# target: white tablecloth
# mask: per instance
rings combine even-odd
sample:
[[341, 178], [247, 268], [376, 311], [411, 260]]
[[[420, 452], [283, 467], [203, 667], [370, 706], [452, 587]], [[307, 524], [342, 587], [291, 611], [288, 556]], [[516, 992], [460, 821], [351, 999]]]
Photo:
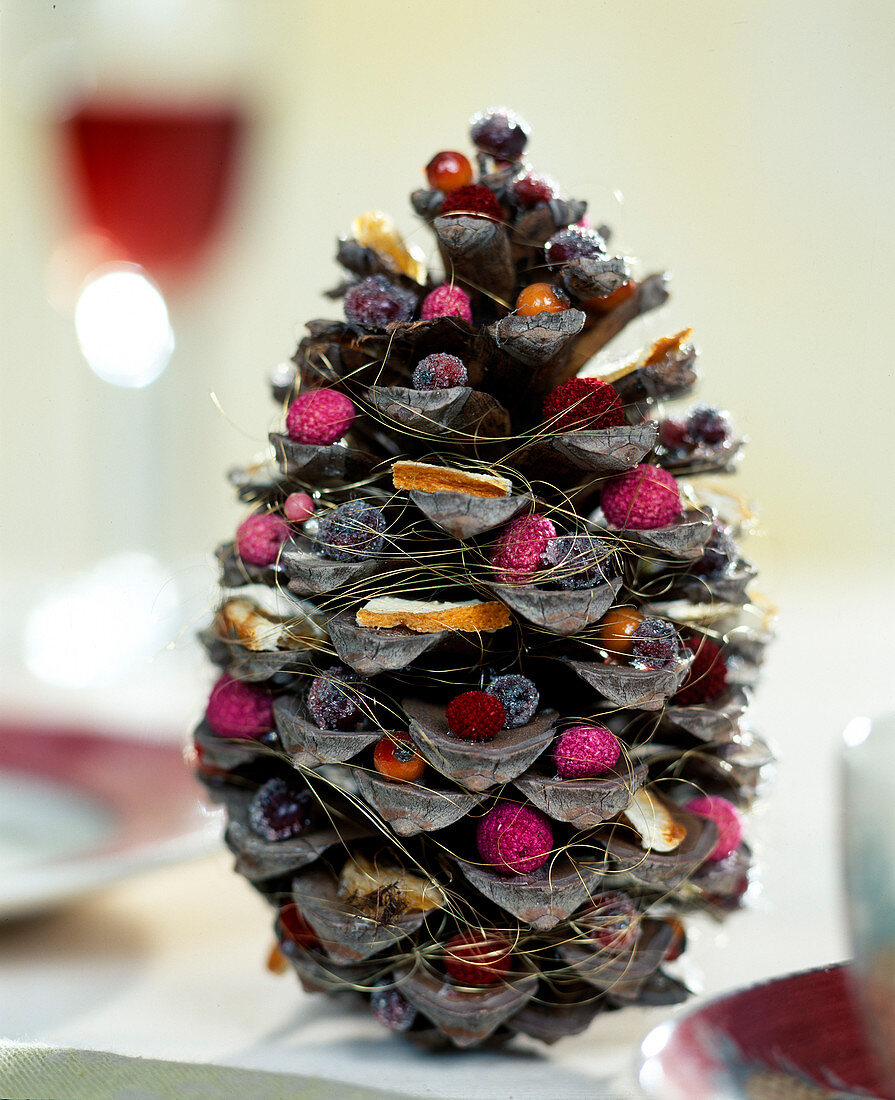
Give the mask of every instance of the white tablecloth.
[[[224, 851], [200, 862], [153, 871], [58, 912], [0, 927], [0, 1031], [6, 1038], [164, 1058], [314, 1075], [406, 1093], [439, 1097], [587, 1097], [624, 1098], [638, 1095], [633, 1070], [639, 1040], [668, 1014], [665, 1009], [629, 1010], [600, 1016], [586, 1034], [548, 1049], [524, 1044], [515, 1052], [427, 1056], [388, 1036], [367, 1013], [302, 993], [291, 975], [273, 976], [264, 966], [271, 939], [266, 903], [230, 870], [231, 857]], [[852, 715], [892, 708], [888, 631], [895, 605], [881, 578], [868, 577], [848, 590], [826, 578], [794, 578], [781, 584], [763, 583], [781, 605], [780, 636], [768, 659], [766, 679], [754, 710], [755, 726], [772, 740], [781, 758], [772, 795], [758, 810], [751, 833], [761, 871], [762, 890], [749, 911], [733, 917], [720, 932], [708, 928], [695, 937], [688, 955], [704, 976], [704, 994], [714, 994], [764, 978], [848, 957], [839, 872], [838, 748], [841, 729]]]

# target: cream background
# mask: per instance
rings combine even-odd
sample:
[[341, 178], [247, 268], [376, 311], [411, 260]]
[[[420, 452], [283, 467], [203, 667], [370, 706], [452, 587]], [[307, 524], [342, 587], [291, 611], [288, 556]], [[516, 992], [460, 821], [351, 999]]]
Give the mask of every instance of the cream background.
[[[467, 116], [492, 102], [510, 103], [532, 123], [531, 158], [615, 227], [619, 247], [674, 274], [672, 303], [619, 338], [618, 351], [690, 322], [703, 352], [703, 398], [726, 403], [752, 440], [738, 485], [760, 505], [765, 536], [752, 551], [763, 566], [872, 568], [888, 557], [894, 530], [887, 443], [895, 389], [888, 333], [895, 234], [892, 110], [895, 25], [889, 3], [777, 2], [475, 3], [227, 2], [129, 4], [17, 1], [5, 7], [3, 119], [7, 150], [2, 169], [5, 249], [3, 298], [2, 513], [16, 518], [2, 561], [58, 568], [61, 534], [66, 565], [84, 564], [117, 546], [147, 545], [177, 568], [201, 566], [202, 555], [239, 517], [220, 472], [260, 448], [274, 412], [266, 396], [265, 371], [290, 354], [305, 318], [336, 312], [318, 294], [335, 280], [334, 242], [356, 213], [373, 205], [390, 211], [411, 235], [416, 223], [406, 199], [429, 155], [441, 147], [465, 146]], [[34, 106], [34, 84], [46, 101], [52, 92], [29, 50], [68, 37], [83, 63], [98, 62], [99, 84], [194, 92], [230, 85], [245, 89], [258, 114], [241, 201], [222, 246], [189, 292], [168, 296], [178, 347], [166, 374], [147, 391], [121, 392], [93, 378], [79, 355], [70, 317], [47, 304], [45, 265], [65, 223], [46, 114]], [[232, 423], [221, 417], [207, 396], [215, 390]]]

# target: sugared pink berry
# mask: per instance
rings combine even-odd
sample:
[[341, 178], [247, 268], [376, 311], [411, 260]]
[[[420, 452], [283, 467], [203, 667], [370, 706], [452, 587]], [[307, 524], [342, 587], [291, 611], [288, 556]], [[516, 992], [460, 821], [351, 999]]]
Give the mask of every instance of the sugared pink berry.
[[344, 300], [344, 309], [347, 320], [353, 324], [371, 327], [383, 328], [392, 323], [409, 321], [412, 317], [416, 306], [416, 296], [410, 291], [393, 283], [384, 275], [376, 275], [366, 277], [347, 291]]
[[462, 288], [445, 283], [438, 287], [426, 296], [422, 303], [421, 312], [422, 319], [427, 320], [443, 317], [450, 317], [455, 316], [471, 324], [472, 320], [471, 300], [469, 296]]
[[282, 544], [291, 536], [290, 528], [283, 518], [272, 513], [249, 516], [237, 529], [235, 543], [237, 553], [244, 562], [254, 565], [263, 566], [272, 564], [277, 561]]
[[477, 845], [482, 859], [496, 871], [506, 875], [527, 874], [542, 866], [548, 860], [553, 844], [553, 835], [549, 821], [542, 813], [530, 806], [507, 803], [501, 803], [486, 814], [481, 820], [477, 829]]
[[565, 779], [597, 778], [614, 768], [620, 756], [621, 746], [614, 734], [607, 727], [582, 725], [567, 729], [557, 740], [554, 752], [554, 758], [558, 774]]
[[313, 499], [308, 493], [302, 492], [290, 493], [284, 504], [284, 514], [287, 520], [293, 523], [300, 523], [311, 517], [314, 513], [315, 507]]
[[272, 694], [266, 689], [241, 682], [229, 674], [224, 674], [213, 686], [206, 709], [206, 721], [213, 731], [223, 737], [251, 739], [257, 739], [274, 728]]
[[412, 377], [413, 387], [418, 390], [431, 390], [466, 386], [469, 377], [463, 361], [454, 355], [436, 352], [425, 357], [415, 366]]
[[538, 569], [543, 554], [550, 539], [556, 537], [556, 530], [552, 522], [545, 516], [535, 514], [518, 517], [508, 524], [500, 536], [490, 559], [491, 566], [498, 583], [513, 587], [521, 587], [531, 582], [534, 574]]
[[610, 478], [604, 483], [601, 494], [601, 506], [606, 520], [616, 528], [636, 530], [654, 529], [668, 526], [680, 517], [682, 511], [680, 493], [676, 480], [670, 473], [655, 465], [640, 464], [622, 474]]
[[353, 402], [344, 394], [334, 389], [323, 388], [301, 392], [290, 405], [286, 419], [286, 427], [289, 437], [295, 442], [303, 444], [328, 445], [340, 440], [351, 428], [356, 414]]
[[684, 808], [692, 813], [710, 820], [715, 824], [718, 830], [718, 839], [708, 858], [708, 862], [720, 862], [735, 852], [743, 840], [743, 827], [741, 817], [736, 807], [729, 801], [721, 796], [705, 795], [693, 799], [686, 803]]

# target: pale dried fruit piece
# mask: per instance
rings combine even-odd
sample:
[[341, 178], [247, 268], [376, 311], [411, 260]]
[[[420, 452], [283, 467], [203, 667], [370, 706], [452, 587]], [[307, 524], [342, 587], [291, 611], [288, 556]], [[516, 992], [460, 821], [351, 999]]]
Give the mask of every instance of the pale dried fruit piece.
[[225, 602], [218, 611], [215, 625], [219, 636], [237, 641], [252, 651], [270, 651], [308, 648], [313, 641], [321, 636], [321, 632], [307, 616], [292, 618], [277, 617], [269, 614], [252, 601], [242, 598], [234, 598]]
[[426, 280], [426, 266], [422, 251], [418, 248], [407, 246], [391, 218], [382, 211], [372, 210], [361, 214], [352, 222], [352, 234], [359, 245], [375, 252], [385, 266], [390, 270], [407, 276], [420, 284], [424, 284]]
[[675, 819], [658, 798], [654, 797], [647, 788], [642, 788], [636, 792], [623, 814], [641, 837], [642, 846], [646, 851], [667, 852], [675, 850], [685, 838], [687, 830], [683, 824]]
[[375, 863], [363, 854], [354, 854], [345, 864], [339, 878], [338, 894], [343, 900], [351, 899], [354, 903], [374, 908], [382, 904], [383, 895], [393, 895], [403, 909], [424, 912], [447, 907], [447, 896], [433, 880], [428, 880], [407, 871], [402, 866], [377, 859]]

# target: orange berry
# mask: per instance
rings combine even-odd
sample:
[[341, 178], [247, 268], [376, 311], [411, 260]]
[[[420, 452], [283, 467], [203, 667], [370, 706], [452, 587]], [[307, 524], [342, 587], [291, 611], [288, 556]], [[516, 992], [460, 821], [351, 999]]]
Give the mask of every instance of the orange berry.
[[471, 163], [466, 156], [459, 152], [453, 151], [441, 151], [432, 158], [425, 168], [427, 179], [431, 188], [447, 193], [472, 183], [473, 171]]
[[288, 961], [281, 951], [278, 944], [274, 944], [271, 948], [268, 957], [266, 966], [270, 972], [278, 975], [284, 973], [288, 967]]
[[681, 921], [673, 917], [664, 918], [666, 924], [671, 926], [673, 934], [672, 939], [664, 955], [663, 961], [671, 962], [677, 959], [684, 952], [686, 945], [686, 932], [684, 926]]
[[559, 313], [569, 308], [569, 299], [561, 290], [549, 283], [534, 283], [523, 289], [516, 300], [515, 311], [518, 316], [532, 316], [541, 312], [554, 313]]
[[425, 769], [425, 761], [419, 754], [408, 733], [388, 733], [378, 741], [374, 750], [374, 767], [383, 775], [391, 779], [407, 782], [413, 782], [419, 779]]
[[636, 282], [629, 280], [610, 293], [599, 297], [590, 298], [583, 303], [583, 307], [586, 312], [603, 314], [609, 312], [633, 295], [637, 288]]
[[615, 654], [628, 654], [632, 651], [633, 643], [632, 634], [642, 621], [644, 617], [641, 613], [630, 607], [617, 607], [609, 610], [600, 622], [598, 635], [601, 647]]

